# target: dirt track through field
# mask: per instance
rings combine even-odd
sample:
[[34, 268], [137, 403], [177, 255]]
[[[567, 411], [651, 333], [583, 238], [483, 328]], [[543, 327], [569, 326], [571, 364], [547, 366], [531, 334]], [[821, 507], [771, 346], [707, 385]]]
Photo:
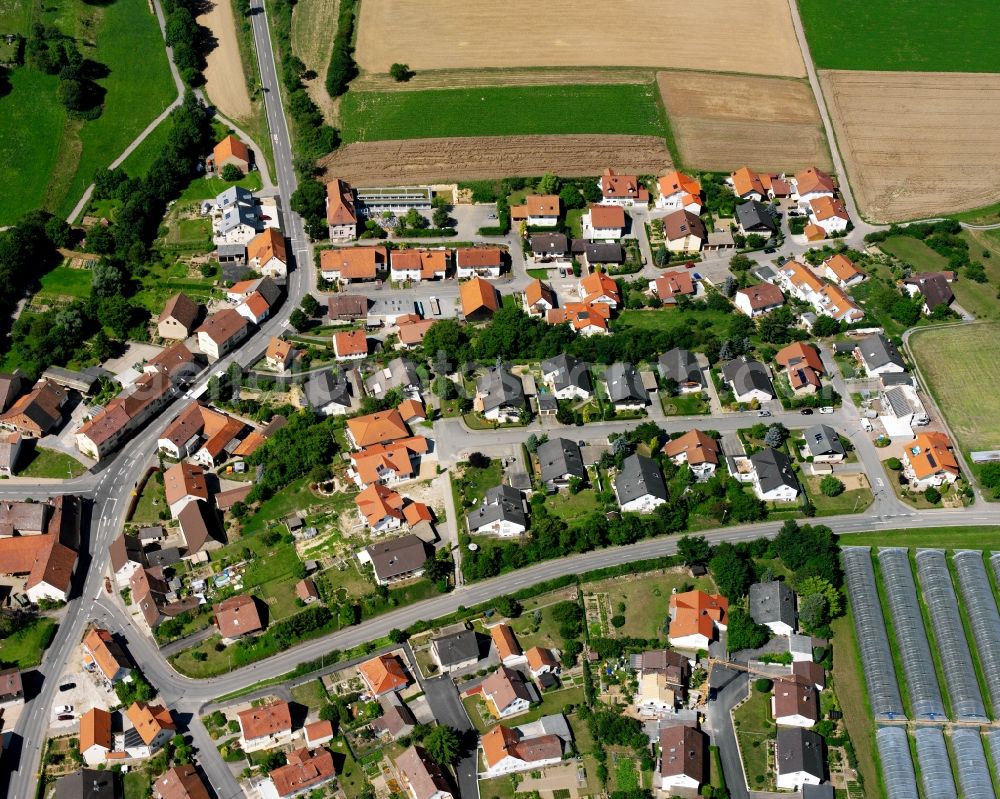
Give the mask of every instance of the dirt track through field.
[[686, 166], [713, 171], [729, 171], [745, 165], [762, 170], [790, 171], [813, 165], [830, 170], [831, 160], [815, 101], [807, 82], [791, 79], [682, 72], [659, 72], [657, 80], [681, 158]]
[[413, 70], [452, 68], [578, 66], [624, 66], [704, 69], [758, 74], [804, 76], [804, 66], [792, 25], [787, 0], [704, 0], [698, 4], [642, 0], [547, 0], [543, 2], [516, 0], [500, 3], [491, 0], [425, 0], [406, 2], [395, 0], [363, 0], [355, 58], [364, 71], [386, 73], [393, 62], [407, 63]]
[[659, 174], [671, 165], [670, 157], [662, 138], [649, 136], [605, 135], [555, 135], [547, 136], [473, 137], [385, 141], [348, 144], [320, 161], [327, 178], [339, 177], [359, 186], [366, 186], [501, 178], [508, 176], [536, 176], [548, 172], [569, 177], [596, 175], [609, 165], [619, 170], [645, 174]]
[[820, 77], [850, 181], [861, 212], [873, 222], [901, 221], [982, 207], [1000, 201], [1000, 75], [947, 73], [865, 72], [820, 71]]
[[246, 85], [237, 38], [236, 24], [230, 0], [212, 0], [209, 11], [197, 18], [198, 23], [208, 28], [218, 43], [207, 55], [204, 73], [206, 81], [206, 93], [211, 100], [224, 114], [232, 119], [246, 119], [251, 113], [251, 104]]

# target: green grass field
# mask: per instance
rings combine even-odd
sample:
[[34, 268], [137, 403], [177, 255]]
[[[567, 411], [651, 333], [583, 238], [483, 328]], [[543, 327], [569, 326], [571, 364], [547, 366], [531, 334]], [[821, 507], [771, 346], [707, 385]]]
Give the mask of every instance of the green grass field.
[[620, 85], [573, 85], [526, 87], [483, 87], [468, 89], [414, 91], [383, 93], [349, 92], [341, 101], [342, 136], [345, 142], [441, 137], [542, 134], [632, 134], [664, 136], [665, 127], [653, 85], [624, 84]]
[[126, 159], [121, 166], [131, 177], [140, 177], [146, 174], [155, 159], [167, 141], [171, 128], [169, 121], [164, 121], [154, 129]]
[[915, 331], [908, 343], [918, 365], [959, 444], [964, 451], [1000, 449], [1000, 394], [983, 388], [997, 385], [1000, 380], [1000, 367], [988, 342], [994, 342], [1000, 334], [1000, 324], [986, 323]]
[[884, 70], [1000, 72], [1000, 45], [995, 34], [1000, 27], [1000, 5], [980, 0], [960, 0], [946, 5], [936, 0], [847, 0], [833, 4], [826, 0], [798, 0], [813, 59], [818, 67], [849, 70]]
[[58, 266], [41, 278], [39, 295], [51, 297], [70, 297], [84, 299], [90, 296], [91, 288], [91, 272], [87, 269], [76, 269], [63, 266]]
[[909, 236], [893, 236], [878, 245], [880, 249], [900, 259], [921, 271], [938, 271], [948, 269], [948, 259], [933, 250], [920, 240]]
[[956, 528], [942, 527], [883, 531], [844, 535], [839, 542], [845, 546], [887, 546], [921, 548], [966, 549], [978, 549], [987, 551], [1000, 548], [1000, 527], [984, 526]]
[[[97, 169], [107, 166], [173, 99], [175, 91], [169, 73], [165, 50], [158, 26], [146, 2], [119, 2], [97, 6], [56, 0], [46, 4], [35, 17], [75, 38], [83, 56], [106, 66], [107, 75], [97, 81], [106, 91], [101, 117], [92, 121], [70, 120], [56, 98], [57, 78], [23, 67], [13, 70], [10, 77], [12, 90], [0, 100], [0, 159], [8, 168], [7, 190], [0, 199], [0, 224], [10, 224], [26, 211], [43, 206], [61, 215], [67, 214], [79, 199]], [[0, 10], [0, 19], [8, 16]]]
[[22, 457], [21, 467], [16, 474], [21, 477], [52, 478], [68, 479], [84, 474], [85, 468], [76, 459], [65, 453], [47, 449], [36, 448]]
[[961, 278], [953, 283], [952, 287], [957, 303], [966, 311], [978, 319], [1000, 320], [1000, 300], [997, 296], [997, 288], [1000, 284], [1000, 230], [973, 231], [965, 229], [960, 236], [968, 242], [970, 259], [983, 266], [988, 282], [983, 284], [970, 280]]
[[37, 666], [41, 661], [43, 653], [55, 634], [55, 620], [45, 617], [41, 617], [28, 627], [0, 641], [0, 666], [16, 666], [22, 670]]

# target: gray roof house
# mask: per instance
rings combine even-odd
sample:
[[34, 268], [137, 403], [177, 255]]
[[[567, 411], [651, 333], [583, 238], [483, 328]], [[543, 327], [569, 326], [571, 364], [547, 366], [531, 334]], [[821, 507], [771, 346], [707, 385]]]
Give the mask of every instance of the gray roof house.
[[488, 418], [495, 418], [507, 415], [518, 415], [526, 406], [526, 400], [521, 379], [512, 373], [507, 366], [502, 364], [488, 369], [477, 381], [477, 396], [482, 402], [482, 413]]
[[574, 239], [571, 244], [571, 250], [573, 254], [584, 255], [589, 265], [610, 263], [619, 264], [624, 263], [624, 252], [622, 246], [616, 243], [592, 242], [582, 239]]
[[423, 568], [427, 558], [427, 550], [423, 541], [415, 535], [410, 534], [398, 538], [371, 544], [362, 551], [363, 555], [359, 560], [371, 562], [377, 583], [385, 585], [394, 581], [418, 576], [423, 573]]
[[791, 588], [784, 581], [772, 581], [764, 583], [756, 583], [750, 586], [748, 598], [749, 612], [755, 623], [767, 626], [775, 635], [787, 635], [795, 632], [797, 620], [796, 597]]
[[304, 388], [304, 397], [308, 405], [320, 413], [327, 415], [338, 415], [347, 413], [351, 407], [351, 386], [344, 373], [338, 370], [331, 370], [312, 375]]
[[480, 505], [467, 515], [467, 521], [469, 532], [476, 533], [494, 534], [502, 536], [519, 535], [527, 529], [527, 517], [521, 492], [517, 489], [507, 485], [499, 485], [487, 490]]
[[540, 257], [552, 257], [565, 255], [569, 248], [568, 240], [565, 234], [559, 233], [543, 233], [530, 236], [530, 244], [533, 255]]
[[730, 384], [737, 401], [743, 402], [755, 399], [763, 401], [775, 398], [775, 394], [767, 368], [761, 362], [742, 357], [725, 362], [722, 367], [722, 373], [724, 380]]
[[227, 206], [223, 208], [218, 228], [218, 234], [224, 235], [244, 225], [254, 229], [260, 229], [259, 216], [254, 208], [241, 203]]
[[374, 397], [384, 397], [386, 393], [394, 389], [401, 389], [405, 393], [419, 392], [420, 384], [415, 365], [411, 360], [398, 357], [389, 361], [384, 368], [378, 369], [365, 380], [365, 386], [369, 394]]
[[634, 453], [624, 460], [622, 467], [614, 481], [614, 489], [622, 510], [629, 512], [651, 511], [656, 507], [667, 502], [668, 498], [667, 489], [658, 465], [654, 460]]
[[856, 353], [863, 363], [869, 375], [874, 376], [886, 372], [900, 372], [905, 371], [905, 364], [897, 348], [881, 333], [866, 338], [859, 342], [855, 350]]
[[803, 434], [807, 451], [814, 459], [831, 460], [841, 460], [847, 455], [839, 436], [834, 429], [824, 424], [819, 424], [806, 429]]
[[687, 350], [678, 348], [674, 348], [661, 355], [658, 360], [658, 371], [661, 379], [666, 380], [673, 379], [681, 389], [700, 389], [704, 387], [704, 383], [701, 368], [694, 354]]
[[55, 792], [55, 799], [117, 799], [121, 794], [119, 776], [113, 771], [84, 768], [60, 778], [56, 781]]
[[434, 659], [443, 671], [449, 671], [475, 664], [480, 658], [481, 645], [479, 635], [473, 630], [463, 630], [439, 638], [431, 640], [431, 651]]
[[825, 757], [823, 749], [823, 739], [815, 732], [797, 727], [779, 727], [777, 733], [776, 749], [775, 753], [779, 785], [782, 775], [808, 775], [820, 781], [825, 777]]
[[551, 385], [557, 399], [588, 398], [593, 394], [593, 386], [588, 368], [586, 364], [566, 354], [562, 353], [554, 358], [543, 360], [541, 366], [543, 376]]
[[579, 447], [576, 442], [562, 438], [556, 438], [539, 445], [535, 453], [540, 465], [542, 482], [551, 487], [568, 484], [570, 478], [574, 476], [586, 479], [586, 470]]
[[643, 384], [638, 372], [631, 363], [623, 362], [617, 362], [608, 367], [605, 373], [605, 379], [608, 389], [609, 398], [616, 407], [644, 407], [648, 402], [648, 393]]
[[756, 492], [759, 498], [768, 501], [792, 501], [798, 495], [799, 486], [793, 470], [791, 460], [783, 451], [767, 447], [751, 455], [749, 459], [754, 469]]
[[745, 234], [756, 233], [771, 236], [776, 232], [777, 226], [769, 205], [752, 200], [736, 206], [736, 217], [740, 230]]
[[252, 192], [240, 186], [231, 186], [216, 196], [215, 201], [218, 208], [224, 208], [231, 205], [239, 204], [253, 206], [255, 201]]

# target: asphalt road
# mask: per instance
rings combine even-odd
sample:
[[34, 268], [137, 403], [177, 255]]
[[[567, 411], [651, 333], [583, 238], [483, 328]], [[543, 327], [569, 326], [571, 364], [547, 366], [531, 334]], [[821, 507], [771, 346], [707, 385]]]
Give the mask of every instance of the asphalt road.
[[448, 675], [423, 680], [422, 683], [428, 703], [432, 710], [436, 721], [454, 728], [460, 735], [462, 757], [455, 767], [458, 783], [459, 796], [463, 799], [479, 799], [477, 762], [478, 754], [478, 735], [467, 714], [454, 682]]

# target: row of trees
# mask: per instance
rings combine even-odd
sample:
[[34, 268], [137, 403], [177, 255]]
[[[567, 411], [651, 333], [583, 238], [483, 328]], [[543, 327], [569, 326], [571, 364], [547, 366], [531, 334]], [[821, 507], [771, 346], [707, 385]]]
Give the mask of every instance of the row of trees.
[[32, 24], [25, 50], [26, 60], [29, 65], [47, 74], [58, 75], [57, 97], [66, 110], [78, 118], [93, 119], [100, 115], [104, 94], [104, 89], [93, 80], [106, 74], [105, 66], [83, 58], [73, 39], [66, 36], [54, 26], [37, 23]]
[[166, 16], [166, 42], [173, 50], [174, 61], [185, 83], [191, 86], [200, 85], [203, 81], [202, 72], [205, 66], [205, 55], [212, 40], [211, 31], [197, 23], [196, 17], [207, 9], [205, 0], [163, 0], [163, 9]]

